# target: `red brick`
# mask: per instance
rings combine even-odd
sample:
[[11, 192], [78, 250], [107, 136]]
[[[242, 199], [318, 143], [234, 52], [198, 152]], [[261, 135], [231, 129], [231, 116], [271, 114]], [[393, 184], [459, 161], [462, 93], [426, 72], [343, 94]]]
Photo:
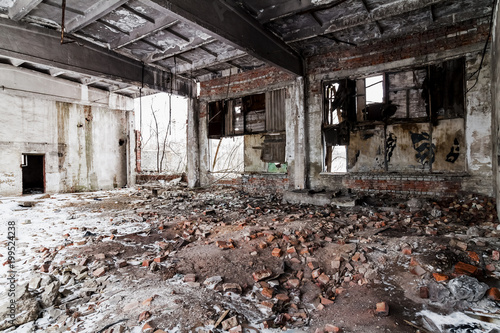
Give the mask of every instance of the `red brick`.
[[282, 255], [282, 250], [279, 248], [274, 248], [272, 252], [272, 256], [279, 257], [283, 256]]
[[264, 297], [269, 298], [269, 299], [273, 297], [273, 289], [269, 288], [263, 288], [263, 289], [261, 293]]
[[278, 294], [274, 297], [280, 301], [287, 302], [290, 300], [289, 296], [286, 294]]
[[266, 270], [261, 270], [257, 271], [252, 274], [253, 278], [256, 282], [259, 281], [260, 281], [269, 277], [273, 275], [272, 271], [265, 269]]
[[455, 274], [460, 275], [476, 275], [478, 272], [478, 268], [472, 265], [461, 262], [459, 262], [454, 266], [454, 270]]
[[487, 292], [487, 297], [492, 300], [496, 301], [500, 301], [500, 293], [499, 289], [495, 288], [490, 288]]
[[330, 279], [326, 274], [322, 273], [318, 278], [318, 281], [322, 283], [323, 284], [327, 284], [330, 280]]
[[144, 321], [150, 318], [151, 317], [151, 313], [148, 311], [143, 311], [139, 316], [138, 320], [139, 322]]
[[330, 332], [339, 333], [341, 332], [341, 328], [340, 328], [334, 325], [328, 324], [326, 324], [324, 329], [326, 332]]
[[429, 297], [429, 291], [428, 287], [424, 286], [421, 286], [419, 290], [419, 294], [420, 298], [424, 299], [428, 299]]
[[389, 314], [389, 307], [387, 303], [385, 302], [381, 302], [376, 304], [376, 308], [375, 313], [377, 316], [388, 316]]
[[102, 276], [105, 274], [106, 270], [104, 267], [100, 267], [102, 268], [99, 268], [93, 271], [93, 276], [97, 277], [101, 277]]

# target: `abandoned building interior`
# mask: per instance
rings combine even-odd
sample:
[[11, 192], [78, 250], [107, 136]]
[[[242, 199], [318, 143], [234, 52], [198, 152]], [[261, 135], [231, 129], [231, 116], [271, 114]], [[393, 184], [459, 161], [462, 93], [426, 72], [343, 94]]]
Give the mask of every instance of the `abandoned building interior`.
[[[497, 207], [500, 202], [500, 22], [498, 0], [0, 0], [0, 169], [1, 263], [0, 331], [9, 332], [360, 332], [500, 332], [500, 227]], [[14, 284], [14, 296], [6, 296]]]

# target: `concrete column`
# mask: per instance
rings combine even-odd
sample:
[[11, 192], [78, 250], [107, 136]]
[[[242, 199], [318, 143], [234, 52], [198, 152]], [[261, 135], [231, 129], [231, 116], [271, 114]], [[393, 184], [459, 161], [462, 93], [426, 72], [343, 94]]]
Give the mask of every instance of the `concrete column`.
[[199, 116], [200, 112], [199, 107], [199, 100], [195, 97], [190, 97], [188, 103], [188, 116], [187, 139], [187, 172], [188, 186], [192, 188], [200, 186], [200, 151], [199, 146], [200, 142], [199, 131]]
[[294, 189], [304, 189], [306, 186], [306, 123], [305, 115], [304, 82], [303, 77], [297, 77], [294, 87], [294, 99], [293, 97], [294, 104], [292, 109], [294, 113], [292, 121], [294, 126], [293, 140], [294, 144], [293, 177]]
[[137, 176], [136, 167], [136, 159], [135, 148], [136, 144], [135, 125], [134, 121], [135, 117], [133, 110], [126, 113], [127, 127], [127, 138], [126, 159], [127, 187], [133, 187], [136, 183], [136, 174]]
[[500, 207], [500, 177], [499, 170], [500, 148], [500, 141], [499, 143], [500, 133], [500, 85], [500, 20], [499, 9], [497, 5], [494, 17], [492, 44], [492, 67], [491, 65], [492, 73], [491, 77], [492, 79], [492, 123], [492, 128], [491, 132], [492, 138], [492, 146], [493, 150], [492, 155], [492, 160], [494, 184], [494, 192], [496, 196], [497, 212], [500, 219], [500, 210], [497, 208]]

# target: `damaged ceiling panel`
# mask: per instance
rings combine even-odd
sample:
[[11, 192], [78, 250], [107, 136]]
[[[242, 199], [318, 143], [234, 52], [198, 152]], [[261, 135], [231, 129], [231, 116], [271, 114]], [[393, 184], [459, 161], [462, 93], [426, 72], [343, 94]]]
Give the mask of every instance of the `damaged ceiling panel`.
[[[162, 70], [161, 78], [175, 74], [177, 79], [190, 80], [205, 80], [220, 76], [229, 75], [227, 69], [233, 68], [232, 73], [250, 70], [268, 64], [297, 75], [304, 75], [302, 62], [306, 57], [340, 48], [355, 48], [365, 43], [411, 34], [476, 18], [490, 18], [493, 0], [300, 0], [235, 0], [231, 1], [157, 0], [66, 0], [0, 0], [0, 16], [13, 24], [33, 24], [38, 29], [60, 30], [65, 27], [64, 43], [78, 42], [80, 46], [90, 44], [137, 62], [133, 66], [145, 66], [149, 69]], [[34, 30], [26, 28], [18, 40], [31, 41], [25, 34]], [[28, 54], [24, 59], [33, 62], [35, 56]], [[121, 93], [125, 94], [136, 89], [123, 89]], [[161, 84], [156, 89], [165, 89], [169, 85]], [[141, 81], [140, 76], [133, 82]], [[117, 82], [117, 87], [125, 82]], [[0, 55], [9, 56], [6, 52]]]

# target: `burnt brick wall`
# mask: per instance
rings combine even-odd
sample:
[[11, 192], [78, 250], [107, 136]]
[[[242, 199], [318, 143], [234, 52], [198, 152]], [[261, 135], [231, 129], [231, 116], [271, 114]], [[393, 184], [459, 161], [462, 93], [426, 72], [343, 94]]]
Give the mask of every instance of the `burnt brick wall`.
[[357, 192], [391, 193], [397, 195], [406, 195], [443, 196], [454, 196], [462, 193], [462, 185], [463, 179], [468, 176], [425, 175], [418, 176], [414, 175], [399, 175], [395, 174], [387, 175], [357, 175], [353, 174], [344, 176], [343, 181], [343, 185], [347, 188]]
[[[290, 82], [294, 80], [294, 76], [293, 75], [280, 70], [274, 67], [265, 66], [251, 71], [235, 74], [228, 76], [206, 81], [200, 83], [200, 99], [213, 100], [222, 99], [233, 96], [240, 96], [248, 94], [248, 92], [259, 90], [263, 92], [267, 90], [267, 87], [282, 83]], [[228, 88], [228, 82], [229, 84], [229, 91]]]
[[[445, 28], [439, 28], [410, 35], [361, 45], [356, 47], [342, 46], [337, 46], [333, 51], [313, 56], [307, 59], [308, 71], [308, 75], [314, 75], [333, 72], [340, 70], [353, 69], [387, 63], [395, 61], [424, 56], [442, 51], [455, 49], [461, 47], [478, 43], [482, 43], [486, 41], [488, 35], [489, 23], [487, 19], [473, 19]], [[313, 87], [313, 92], [318, 93], [321, 91], [321, 82], [310, 82]]]

